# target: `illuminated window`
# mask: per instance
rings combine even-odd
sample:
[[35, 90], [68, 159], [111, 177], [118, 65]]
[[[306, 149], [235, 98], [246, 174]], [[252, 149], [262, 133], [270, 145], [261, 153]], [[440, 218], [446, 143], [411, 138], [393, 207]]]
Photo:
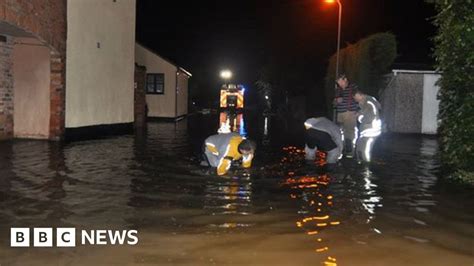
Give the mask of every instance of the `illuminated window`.
[[162, 73], [149, 73], [151, 74], [147, 74], [146, 87], [146, 93], [149, 94], [164, 94], [164, 74]]

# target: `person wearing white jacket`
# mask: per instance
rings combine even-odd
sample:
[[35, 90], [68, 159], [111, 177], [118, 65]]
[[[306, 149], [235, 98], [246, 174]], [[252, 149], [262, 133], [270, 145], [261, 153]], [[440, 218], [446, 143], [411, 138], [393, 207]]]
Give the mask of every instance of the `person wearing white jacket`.
[[355, 90], [353, 93], [354, 100], [355, 100], [359, 103], [360, 111], [358, 112], [359, 132], [359, 137], [356, 144], [356, 156], [359, 161], [370, 162], [371, 158], [372, 149], [376, 139], [382, 132], [382, 122], [380, 116], [381, 106], [379, 102], [373, 97], [366, 94], [360, 90]]
[[320, 117], [316, 118], [310, 118], [306, 120], [304, 124], [306, 129], [305, 136], [305, 156], [306, 160], [314, 160], [318, 149], [327, 153], [326, 160], [330, 168], [332, 168], [342, 156], [343, 146], [343, 136], [341, 128], [336, 124], [324, 117]]

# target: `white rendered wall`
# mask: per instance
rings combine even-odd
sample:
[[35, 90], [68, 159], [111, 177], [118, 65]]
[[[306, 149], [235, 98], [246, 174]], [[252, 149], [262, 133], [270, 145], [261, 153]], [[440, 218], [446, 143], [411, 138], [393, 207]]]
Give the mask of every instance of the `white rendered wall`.
[[178, 99], [177, 104], [177, 116], [182, 116], [187, 114], [188, 112], [188, 82], [189, 76], [182, 72], [179, 72], [179, 74], [177, 77], [178, 82], [177, 89], [177, 95]]
[[134, 57], [135, 35], [135, 0], [68, 0], [67, 7], [67, 31], [66, 74], [66, 127], [70, 128], [95, 125], [126, 123], [134, 122]]
[[135, 62], [146, 67], [147, 74], [150, 73], [164, 73], [164, 94], [146, 94], [146, 100], [148, 108], [148, 117], [165, 117], [169, 118], [176, 117], [176, 90], [177, 68], [176, 66], [170, 63], [141, 45], [137, 43], [135, 49]]
[[436, 134], [438, 125], [437, 117], [439, 109], [439, 101], [437, 98], [439, 87], [435, 84], [440, 77], [440, 74], [424, 74], [423, 89], [423, 104], [422, 127], [422, 134]]

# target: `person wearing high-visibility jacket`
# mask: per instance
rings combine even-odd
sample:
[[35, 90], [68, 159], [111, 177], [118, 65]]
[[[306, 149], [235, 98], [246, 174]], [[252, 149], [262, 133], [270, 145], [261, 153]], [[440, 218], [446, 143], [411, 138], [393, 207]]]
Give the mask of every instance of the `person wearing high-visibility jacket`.
[[354, 90], [353, 95], [354, 99], [359, 103], [360, 111], [358, 112], [359, 132], [359, 137], [357, 141], [356, 148], [356, 153], [357, 159], [366, 162], [371, 162], [371, 154], [374, 143], [377, 137], [381, 134], [382, 130], [382, 122], [380, 116], [381, 106], [379, 102], [373, 97], [366, 94], [360, 90]]
[[311, 161], [315, 159], [315, 154], [318, 149], [326, 153], [326, 161], [329, 169], [333, 168], [337, 162], [342, 156], [342, 152], [344, 147], [342, 129], [338, 125], [324, 117], [319, 117], [317, 118], [309, 118], [304, 123], [306, 129], [305, 136], [305, 159]]
[[250, 168], [254, 157], [256, 146], [254, 142], [243, 137], [236, 133], [226, 133], [209, 136], [204, 143], [204, 151], [208, 164], [212, 167], [216, 167], [218, 176], [226, 174], [231, 166], [232, 162], [242, 159], [242, 166], [245, 168]]

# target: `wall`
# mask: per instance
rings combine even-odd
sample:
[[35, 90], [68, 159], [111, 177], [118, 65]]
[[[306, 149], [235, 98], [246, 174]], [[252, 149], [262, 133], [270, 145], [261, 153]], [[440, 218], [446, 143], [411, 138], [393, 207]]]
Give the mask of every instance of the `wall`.
[[66, 128], [72, 128], [96, 125], [104, 125], [126, 123], [131, 123], [134, 119], [134, 56], [135, 34], [135, 0], [118, 1], [104, 0], [69, 0], [67, 8], [68, 14], [67, 18], [68, 36], [67, 40], [66, 81], [67, 85], [66, 96]]
[[135, 64], [135, 69], [134, 100], [134, 125], [135, 129], [141, 129], [146, 128], [146, 120], [147, 116], [146, 111], [146, 94], [145, 90], [146, 76], [146, 67]]
[[423, 86], [423, 74], [417, 74], [399, 73], [395, 81], [395, 86], [396, 90], [395, 97], [395, 112], [393, 126], [396, 132], [403, 133], [421, 133], [422, 108]]
[[16, 38], [12, 56], [13, 60], [14, 94], [14, 137], [47, 139], [49, 137], [50, 111], [50, 49], [35, 39], [31, 38]]
[[[65, 76], [64, 62], [66, 45], [66, 12], [67, 0], [44, 0], [40, 1], [22, 0], [0, 0], [0, 34], [7, 36], [7, 43], [0, 44], [1, 55], [0, 60], [3, 74], [10, 72], [9, 76], [0, 74], [0, 94], [4, 94], [0, 99], [0, 110], [3, 109], [3, 115], [0, 113], [0, 138], [11, 138], [13, 135], [13, 99], [15, 98], [13, 94], [13, 81], [12, 64], [8, 67], [5, 60], [6, 56], [4, 48], [13, 42], [16, 37], [31, 37], [36, 39], [50, 49], [50, 66], [51, 71], [49, 88], [50, 98], [49, 107], [50, 105], [49, 132], [49, 139], [54, 140], [60, 140], [64, 134]], [[1, 120], [7, 122], [2, 125]]]
[[436, 134], [437, 130], [437, 118], [439, 105], [439, 101], [436, 99], [439, 88], [435, 84], [441, 75], [430, 71], [413, 71], [409, 72], [400, 72], [396, 75], [392, 75], [390, 80], [386, 87], [381, 94], [383, 120], [389, 132], [408, 133]]
[[[26, 31], [37, 38], [42, 42], [47, 44], [52, 47], [55, 51], [61, 54], [65, 53], [66, 43], [66, 0], [43, 0], [39, 1], [25, 0], [0, 0], [0, 22], [4, 21], [11, 25], [15, 26]], [[88, 2], [92, 0], [84, 0]]]
[[437, 116], [439, 111], [439, 101], [437, 98], [439, 87], [435, 84], [438, 80], [440, 78], [440, 74], [424, 74], [423, 90], [423, 94], [422, 131], [423, 134], [437, 134], [438, 120]]
[[146, 98], [148, 109], [148, 116], [153, 117], [176, 117], [176, 79], [177, 67], [169, 62], [165, 60], [146, 48], [139, 44], [136, 44], [135, 49], [135, 60], [139, 65], [143, 65], [147, 68], [147, 73], [164, 73], [165, 77], [165, 89], [164, 94], [147, 94]]
[[177, 83], [178, 81], [177, 90], [177, 95], [178, 99], [177, 104], [177, 116], [182, 116], [187, 114], [188, 112], [188, 82], [189, 76], [184, 73], [185, 72], [179, 71], [179, 75], [177, 77]]
[[13, 75], [12, 62], [13, 38], [9, 37], [6, 42], [0, 42], [0, 139], [7, 139], [13, 137]]

